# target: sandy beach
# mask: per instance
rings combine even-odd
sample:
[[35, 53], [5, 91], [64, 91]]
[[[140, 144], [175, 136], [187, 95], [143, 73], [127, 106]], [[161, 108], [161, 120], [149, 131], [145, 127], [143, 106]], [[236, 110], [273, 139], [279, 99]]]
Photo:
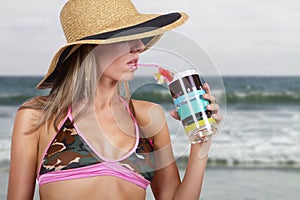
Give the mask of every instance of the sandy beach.
[[[293, 168], [259, 168], [237, 167], [207, 167], [202, 190], [201, 200], [244, 200], [287, 200], [300, 198], [300, 170]], [[8, 171], [7, 169], [0, 169], [0, 199], [5, 200], [6, 198], [7, 187]], [[147, 200], [151, 200], [154, 199], [150, 188], [148, 188], [147, 195]], [[37, 189], [36, 191], [35, 200], [39, 199]], [[184, 174], [181, 170], [181, 176]]]
[[217, 168], [208, 168], [206, 172], [202, 192], [201, 199], [206, 200], [216, 199], [221, 200], [266, 200], [281, 200], [298, 199], [300, 195], [300, 169], [284, 168], [241, 168], [235, 167], [221, 168], [215, 167]]

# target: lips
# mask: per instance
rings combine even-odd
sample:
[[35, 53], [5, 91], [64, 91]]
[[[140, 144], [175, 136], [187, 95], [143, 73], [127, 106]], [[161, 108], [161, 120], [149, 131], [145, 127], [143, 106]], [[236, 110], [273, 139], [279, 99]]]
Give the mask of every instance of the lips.
[[127, 63], [127, 65], [129, 65], [131, 69], [136, 70], [138, 67], [138, 58], [136, 58], [132, 60]]

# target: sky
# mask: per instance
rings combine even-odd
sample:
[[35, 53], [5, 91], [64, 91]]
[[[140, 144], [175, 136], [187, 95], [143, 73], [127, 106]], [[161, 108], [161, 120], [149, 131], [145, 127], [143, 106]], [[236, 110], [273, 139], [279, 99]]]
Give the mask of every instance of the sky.
[[[176, 11], [183, 11], [189, 14], [190, 18], [186, 24], [176, 29], [177, 32], [189, 38], [204, 48], [215, 64], [221, 75], [300, 75], [300, 0], [188, 0], [132, 0], [139, 11], [143, 13], [166, 13]], [[0, 54], [1, 58], [0, 69], [0, 75], [44, 75], [47, 71], [50, 61], [57, 50], [66, 43], [59, 21], [59, 12], [66, 0], [10, 0], [1, 2], [0, 15]]]

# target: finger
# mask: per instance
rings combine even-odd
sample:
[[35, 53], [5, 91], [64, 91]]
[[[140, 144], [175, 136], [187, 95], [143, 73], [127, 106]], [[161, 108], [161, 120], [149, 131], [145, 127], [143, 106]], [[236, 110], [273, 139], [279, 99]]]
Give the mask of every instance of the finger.
[[207, 100], [212, 104], [214, 104], [216, 101], [215, 97], [213, 95], [207, 94], [203, 94], [202, 97]]
[[180, 118], [177, 111], [176, 110], [172, 110], [171, 109], [170, 114], [174, 119], [179, 120], [180, 120]]
[[212, 113], [213, 114], [217, 114], [219, 112], [220, 106], [217, 104], [210, 104], [206, 106], [206, 109], [211, 111]]
[[211, 102], [209, 103], [214, 103], [216, 102], [216, 98], [212, 95], [211, 96], [211, 91], [209, 85], [206, 83], [204, 83], [203, 86], [203, 88], [206, 92], [206, 94], [203, 94], [202, 97], [207, 100]]
[[223, 116], [219, 114], [214, 114], [213, 113], [212, 118], [215, 119], [216, 123], [218, 124], [223, 120]]
[[210, 95], [211, 94], [209, 85], [206, 83], [203, 84], [203, 89], [205, 90], [208, 95]]

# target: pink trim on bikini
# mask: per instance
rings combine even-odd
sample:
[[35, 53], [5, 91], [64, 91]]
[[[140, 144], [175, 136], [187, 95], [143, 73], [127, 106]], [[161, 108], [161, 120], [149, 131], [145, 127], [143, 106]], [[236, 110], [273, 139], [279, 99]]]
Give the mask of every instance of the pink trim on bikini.
[[[78, 133], [82, 138], [89, 146], [94, 153], [100, 158], [107, 162], [104, 162], [84, 167], [55, 171], [49, 172], [38, 176], [37, 178], [40, 187], [47, 183], [58, 181], [75, 179], [92, 177], [97, 176], [113, 176], [118, 177], [146, 189], [150, 182], [138, 173], [134, 172], [123, 166], [118, 162], [127, 158], [134, 153], [138, 145], [139, 141], [139, 128], [135, 119], [129, 108], [128, 104], [120, 97], [121, 100], [125, 105], [134, 123], [135, 127], [136, 139], [134, 147], [127, 154], [120, 158], [116, 160], [109, 160], [100, 155], [87, 140], [76, 125], [72, 116], [72, 109], [70, 105], [66, 116], [60, 125], [58, 130], [47, 147], [44, 153], [42, 158], [44, 158], [52, 142], [67, 119], [68, 117], [73, 123], [74, 127]], [[43, 161], [42, 159], [39, 166], [39, 171], [40, 171]]]
[[39, 184], [39, 188], [40, 187], [47, 183], [59, 181], [76, 179], [93, 177], [98, 176], [106, 176], [104, 175], [118, 177], [122, 179], [137, 185], [143, 188], [145, 190], [150, 183], [150, 182], [139, 174], [136, 173], [122, 166], [116, 162], [103, 162], [105, 163], [100, 163], [84, 167], [70, 169], [58, 171], [49, 172], [38, 177]]
[[104, 161], [109, 162], [117, 162], [123, 160], [124, 160], [134, 153], [138, 145], [139, 141], [139, 128], [135, 119], [130, 111], [130, 110], [127, 103], [120, 97], [120, 98], [125, 105], [134, 123], [135, 127], [135, 138], [136, 138], [134, 146], [129, 152], [122, 157], [115, 160], [111, 160], [106, 158], [96, 151], [92, 144], [88, 141], [84, 135], [80, 130], [74, 120], [71, 113], [72, 113], [72, 110], [71, 105], [68, 113], [68, 115], [71, 121], [73, 121], [73, 125], [77, 132], [88, 145], [93, 152], [100, 158]]

